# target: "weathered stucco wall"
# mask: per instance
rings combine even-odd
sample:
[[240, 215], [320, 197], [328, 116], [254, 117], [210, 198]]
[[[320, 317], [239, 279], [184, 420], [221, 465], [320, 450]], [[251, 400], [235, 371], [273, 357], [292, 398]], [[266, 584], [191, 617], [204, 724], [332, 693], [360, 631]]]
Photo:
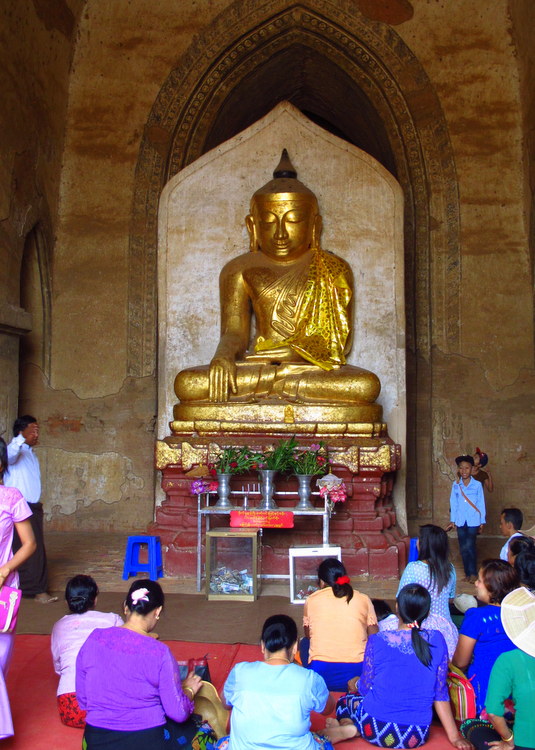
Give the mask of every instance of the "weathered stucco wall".
[[[522, 52], [516, 48], [508, 4], [497, 0], [482, 5], [475, 0], [465, 0], [461, 3], [415, 3], [415, 19], [396, 29], [418, 56], [433, 81], [447, 121], [455, 154], [461, 209], [461, 350], [446, 352], [435, 346], [432, 356], [434, 416], [433, 420], [434, 504], [435, 517], [443, 521], [447, 516], [453, 457], [480, 447], [489, 454], [497, 490], [487, 498], [489, 507], [488, 533], [498, 533], [499, 511], [508, 505], [527, 509], [530, 523], [535, 520], [535, 510], [530, 486], [535, 445], [533, 383], [533, 302], [526, 194], [526, 156], [523, 139], [524, 116], [518, 62]], [[440, 280], [431, 279], [435, 290]], [[526, 21], [520, 12], [516, 20]]]
[[[5, 105], [0, 113], [3, 137], [0, 146], [0, 294], [17, 308], [20, 263], [25, 237], [35, 223], [47, 217], [52, 259], [52, 339], [50, 381], [30, 367], [24, 390], [24, 406], [38, 414], [43, 424], [41, 456], [46, 479], [45, 502], [55, 527], [130, 528], [145, 524], [153, 516], [152, 452], [156, 406], [156, 375], [128, 379], [126, 361], [129, 288], [127, 263], [135, 167], [142, 134], [157, 93], [196, 35], [209, 33], [209, 23], [230, 4], [229, 0], [134, 1], [130, 2], [11, 0], [2, 6], [0, 69]], [[423, 66], [439, 98], [449, 130], [457, 171], [461, 213], [461, 334], [459, 350], [446, 350], [441, 338], [431, 351], [433, 423], [417, 427], [433, 434], [433, 498], [422, 503], [439, 521], [446, 517], [449, 492], [448, 467], [456, 454], [479, 446], [489, 452], [497, 489], [492, 497], [490, 530], [496, 532], [499, 507], [509, 503], [528, 508], [528, 522], [535, 523], [531, 486], [531, 469], [535, 452], [533, 413], [533, 301], [529, 232], [533, 182], [533, 3], [529, 0], [458, 0], [454, 3], [407, 0], [350, 3], [340, 0], [339, 6], [391, 24]], [[9, 333], [0, 361], [8, 381], [0, 406], [0, 432], [12, 418], [16, 393], [16, 341]], [[443, 267], [430, 263], [431, 307], [440, 305], [444, 295]], [[425, 111], [426, 100], [413, 103]]]
[[[80, 23], [70, 85], [67, 130], [60, 191], [60, 220], [55, 251], [54, 306], [50, 386], [41, 392], [42, 401], [34, 406], [43, 421], [42, 454], [47, 480], [47, 506], [54, 528], [141, 528], [152, 520], [154, 503], [154, 423], [156, 412], [156, 375], [137, 379], [127, 377], [126, 357], [128, 306], [128, 281], [127, 264], [134, 172], [141, 135], [157, 91], [193, 37], [225, 3], [165, 2], [136, 1], [131, 3], [87, 2]], [[59, 491], [53, 480], [57, 469], [62, 480]]]
[[0, 88], [2, 99], [0, 111], [0, 367], [2, 388], [0, 394], [0, 435], [7, 435], [16, 416], [19, 390], [19, 335], [31, 327], [30, 316], [20, 309], [20, 270], [26, 235], [38, 224], [51, 247], [56, 215], [70, 66], [74, 45], [77, 20], [84, 0], [5, 0], [0, 7]]

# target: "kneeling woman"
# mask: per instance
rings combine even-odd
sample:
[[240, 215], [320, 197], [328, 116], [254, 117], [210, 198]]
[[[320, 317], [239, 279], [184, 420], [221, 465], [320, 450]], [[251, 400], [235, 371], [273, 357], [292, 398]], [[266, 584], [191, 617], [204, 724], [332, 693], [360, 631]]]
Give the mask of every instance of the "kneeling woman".
[[362, 674], [358, 684], [359, 694], [346, 694], [337, 703], [337, 719], [328, 720], [325, 734], [333, 743], [360, 736], [373, 745], [386, 748], [412, 748], [422, 746], [428, 739], [434, 707], [451, 743], [460, 750], [468, 750], [471, 746], [459, 733], [452, 715], [446, 681], [448, 666], [448, 654], [445, 639], [439, 631], [420, 631], [421, 624], [428, 614], [430, 607], [430, 593], [420, 584], [410, 584], [401, 589], [397, 598], [399, 630], [386, 631], [370, 636], [366, 649]]
[[297, 628], [293, 619], [286, 615], [274, 615], [265, 621], [260, 642], [265, 661], [237, 663], [231, 671], [224, 686], [224, 698], [228, 708], [232, 708], [230, 738], [221, 738], [216, 747], [222, 750], [318, 750], [332, 750], [331, 743], [310, 731], [310, 712], [314, 711], [329, 714], [334, 708], [334, 699], [330, 696], [324, 681], [319, 675], [291, 662], [297, 650]]
[[80, 710], [75, 691], [75, 677], [76, 659], [80, 649], [90, 633], [97, 628], [118, 627], [123, 626], [123, 621], [117, 614], [100, 612], [94, 609], [99, 594], [97, 584], [91, 576], [81, 574], [69, 579], [65, 592], [65, 599], [71, 613], [61, 618], [53, 627], [51, 638], [51, 648], [55, 671], [60, 677], [57, 693], [57, 702], [61, 721], [65, 724], [77, 728], [85, 728], [85, 712]]
[[363, 656], [369, 634], [378, 633], [377, 617], [372, 603], [369, 597], [352, 588], [344, 566], [337, 558], [327, 558], [318, 566], [318, 577], [320, 589], [309, 596], [305, 602], [303, 620], [305, 635], [300, 645], [301, 664], [315, 671], [323, 677], [330, 691], [346, 691], [348, 681], [361, 673]]
[[88, 750], [161, 750], [172, 747], [191, 748], [190, 739], [196, 732], [187, 722], [193, 711], [193, 699], [201, 684], [201, 679], [192, 673], [181, 683], [178, 666], [168, 647], [150, 636], [160, 616], [164, 603], [164, 594], [158, 582], [146, 579], [135, 581], [130, 588], [125, 603], [125, 626], [93, 630], [79, 651], [76, 664], [76, 692], [80, 708], [87, 711], [84, 746]]

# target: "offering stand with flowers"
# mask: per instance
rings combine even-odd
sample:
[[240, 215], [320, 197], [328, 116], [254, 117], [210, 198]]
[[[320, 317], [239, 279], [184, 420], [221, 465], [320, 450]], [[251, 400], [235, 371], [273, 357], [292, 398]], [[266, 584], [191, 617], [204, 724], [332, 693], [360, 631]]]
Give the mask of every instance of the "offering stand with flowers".
[[[387, 437], [370, 439], [365, 437], [343, 438], [310, 436], [294, 436], [297, 454], [322, 442], [327, 453], [329, 470], [343, 481], [347, 494], [347, 502], [337, 503], [330, 520], [330, 543], [342, 546], [344, 563], [351, 574], [384, 578], [398, 576], [406, 564], [409, 540], [397, 526], [392, 494], [395, 475], [400, 466], [401, 456], [400, 446]], [[192, 482], [201, 478], [210, 484], [210, 505], [219, 500], [215, 490], [215, 470], [217, 459], [225, 449], [247, 447], [248, 455], [269, 454], [287, 435], [263, 436], [244, 436], [224, 439], [220, 436], [182, 439], [172, 437], [156, 443], [156, 466], [162, 473], [162, 487], [167, 497], [157, 508], [155, 522], [150, 525], [150, 531], [161, 536], [166, 574], [181, 576], [195, 575], [197, 567], [198, 497], [192, 490]], [[293, 529], [264, 529], [262, 574], [275, 576], [286, 574], [288, 570], [288, 547], [298, 545], [317, 545], [322, 533], [322, 503], [318, 494], [311, 497], [317, 511], [296, 515]], [[232, 505], [257, 506], [261, 501], [257, 461], [244, 473], [232, 473], [238, 466], [230, 466], [230, 501]], [[299, 501], [298, 482], [291, 468], [276, 477], [274, 499], [278, 510], [293, 509]], [[227, 525], [229, 512], [222, 515], [212, 514], [210, 518], [214, 528]], [[315, 482], [311, 482], [313, 491], [318, 492]]]
[[[316, 491], [315, 495], [320, 499], [320, 504], [307, 508], [300, 508], [299, 504], [287, 509], [278, 506], [265, 510], [260, 502], [252, 506], [248, 503], [251, 493], [251, 484], [248, 489], [236, 491], [233, 499], [236, 504], [228, 508], [218, 508], [218, 503], [212, 504], [211, 497], [218, 495], [218, 489], [206, 480], [198, 479], [192, 482], [192, 492], [197, 496], [197, 548], [196, 575], [197, 591], [201, 590], [202, 573], [203, 527], [204, 521], [204, 535], [207, 539], [211, 534], [211, 523], [223, 515], [230, 515], [230, 526], [243, 530], [243, 528], [259, 529], [259, 538], [262, 543], [263, 532], [268, 533], [275, 529], [287, 529], [293, 531], [296, 518], [306, 516], [308, 520], [314, 517], [322, 520], [321, 544], [329, 550], [329, 523], [334, 504], [328, 492]], [[345, 489], [337, 486], [336, 501], [342, 501], [345, 497]], [[237, 568], [227, 571], [232, 576], [237, 576], [240, 572]], [[284, 573], [278, 573], [277, 577], [285, 578], [289, 577]], [[269, 573], [263, 577], [272, 577]], [[285, 493], [286, 498], [291, 493]], [[239, 536], [238, 530], [235, 536]]]

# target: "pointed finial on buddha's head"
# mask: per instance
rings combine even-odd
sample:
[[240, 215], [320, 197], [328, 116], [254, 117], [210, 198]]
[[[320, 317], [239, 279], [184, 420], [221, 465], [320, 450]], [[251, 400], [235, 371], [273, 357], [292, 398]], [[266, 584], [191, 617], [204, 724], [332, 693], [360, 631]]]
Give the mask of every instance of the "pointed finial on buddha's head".
[[282, 153], [281, 158], [278, 165], [273, 173], [273, 178], [297, 178], [297, 173], [290, 160], [287, 150], [283, 149]]
[[297, 172], [290, 160], [287, 150], [283, 149], [279, 163], [273, 173], [273, 179], [257, 190], [254, 194], [251, 201], [251, 210], [256, 199], [277, 200], [286, 200], [299, 199], [306, 200], [314, 205], [317, 214], [318, 209], [317, 200], [315, 194], [305, 186], [302, 182], [297, 179]]

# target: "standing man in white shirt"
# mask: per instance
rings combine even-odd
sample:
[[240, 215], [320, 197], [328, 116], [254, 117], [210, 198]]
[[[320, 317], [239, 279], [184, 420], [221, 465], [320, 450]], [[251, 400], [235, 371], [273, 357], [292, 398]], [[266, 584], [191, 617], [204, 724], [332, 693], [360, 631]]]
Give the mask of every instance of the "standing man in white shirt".
[[[26, 414], [15, 421], [13, 431], [14, 436], [8, 446], [8, 472], [4, 476], [4, 486], [14, 487], [20, 491], [31, 509], [32, 515], [29, 519], [34, 533], [37, 546], [36, 551], [19, 569], [20, 585], [24, 597], [34, 598], [41, 603], [49, 603], [57, 601], [58, 597], [53, 597], [47, 592], [48, 584], [47, 562], [43, 528], [43, 507], [40, 501], [41, 493], [41, 481], [39, 461], [33, 450], [39, 439], [39, 428], [36, 418]], [[18, 535], [15, 530], [13, 542], [13, 552], [17, 551], [21, 545]]]

